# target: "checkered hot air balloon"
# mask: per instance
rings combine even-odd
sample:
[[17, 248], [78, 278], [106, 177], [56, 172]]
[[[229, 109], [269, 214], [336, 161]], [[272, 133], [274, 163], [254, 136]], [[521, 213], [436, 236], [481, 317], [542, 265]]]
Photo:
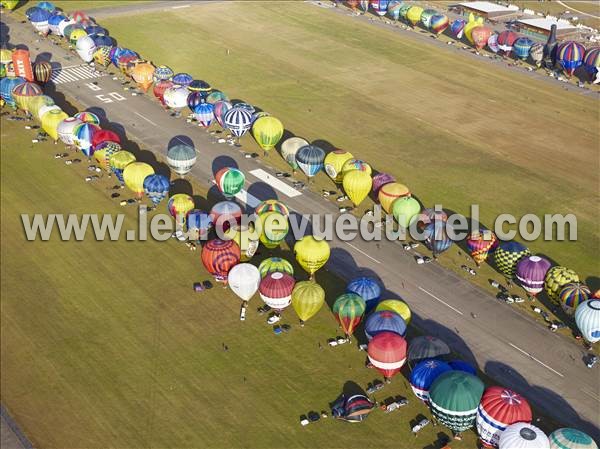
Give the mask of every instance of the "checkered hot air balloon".
[[337, 298], [333, 306], [332, 311], [336, 319], [342, 328], [346, 335], [350, 336], [361, 321], [364, 315], [366, 308], [366, 301], [358, 295], [354, 293], [345, 293]]
[[401, 370], [406, 361], [407, 349], [407, 344], [405, 339], [398, 334], [393, 332], [384, 331], [377, 334], [369, 341], [367, 350], [369, 362], [388, 380]]
[[503, 274], [507, 278], [511, 280], [515, 273], [517, 264], [523, 257], [530, 255], [530, 250], [520, 243], [513, 241], [499, 243], [499, 247], [494, 251], [494, 262], [499, 272]]
[[561, 290], [565, 285], [570, 283], [579, 282], [579, 277], [575, 271], [562, 266], [554, 266], [548, 270], [544, 282], [544, 289], [549, 298], [555, 302], [559, 302], [559, 294]]
[[99, 65], [103, 67], [107, 67], [110, 63], [110, 50], [111, 50], [109, 46], [95, 44], [98, 46], [97, 47], [93, 55], [94, 63]]
[[296, 160], [299, 167], [305, 174], [306, 176], [310, 178], [314, 176], [323, 169], [323, 164], [325, 156], [324, 150], [314, 145], [306, 145], [298, 150], [296, 154]]
[[217, 280], [226, 282], [228, 274], [231, 268], [240, 262], [241, 255], [239, 246], [232, 240], [213, 239], [207, 242], [202, 249], [201, 259], [204, 266], [209, 273], [214, 276]]
[[546, 275], [551, 266], [551, 262], [541, 256], [526, 256], [517, 263], [516, 270], [516, 278], [524, 289], [530, 294], [534, 296], [542, 291]]
[[196, 151], [193, 147], [185, 144], [178, 144], [168, 149], [167, 154], [167, 162], [170, 168], [172, 168], [176, 173], [182, 177], [191, 171], [197, 160]]
[[99, 163], [100, 167], [110, 174], [111, 170], [110, 165], [110, 159], [115, 152], [121, 151], [121, 147], [118, 143], [110, 141], [104, 141], [96, 146], [94, 153], [94, 159]]
[[429, 390], [434, 381], [442, 374], [452, 370], [451, 366], [447, 363], [443, 361], [435, 359], [426, 359], [421, 361], [412, 369], [409, 380], [412, 390], [416, 397], [426, 403], [429, 403]]
[[572, 282], [574, 283], [569, 283], [562, 287], [558, 296], [560, 302], [564, 309], [569, 313], [574, 313], [577, 307], [582, 303], [591, 297], [591, 291], [587, 285], [579, 282]]
[[227, 111], [223, 117], [223, 121], [226, 128], [235, 136], [239, 139], [245, 135], [252, 125], [252, 113], [243, 108], [233, 107]]
[[262, 300], [270, 307], [275, 310], [280, 311], [287, 307], [291, 304], [292, 293], [295, 285], [295, 280], [290, 274], [279, 272], [273, 272], [263, 277], [259, 286], [259, 293]]
[[166, 176], [159, 174], [151, 174], [144, 179], [143, 186], [144, 192], [146, 195], [152, 202], [155, 207], [168, 195], [170, 186], [170, 181]]
[[582, 64], [585, 53], [585, 47], [580, 43], [573, 41], [568, 41], [559, 45], [557, 49], [557, 59], [563, 68], [564, 71], [570, 76], [572, 76], [575, 70]]

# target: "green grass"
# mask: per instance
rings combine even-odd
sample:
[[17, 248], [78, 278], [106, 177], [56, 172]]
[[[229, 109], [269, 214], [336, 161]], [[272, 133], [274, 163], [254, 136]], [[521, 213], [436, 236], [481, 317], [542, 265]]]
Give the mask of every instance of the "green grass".
[[[202, 266], [199, 252], [193, 253], [172, 240], [168, 242], [59, 242], [55, 234], [49, 242], [25, 242], [20, 213], [126, 213], [125, 228], [136, 228], [132, 207], [121, 208], [109, 197], [113, 181], [104, 179], [95, 184], [85, 184], [86, 166], [67, 166], [52, 156], [63, 148], [49, 143], [31, 144], [32, 132], [23, 130], [23, 123], [2, 121], [2, 220], [1, 271], [2, 281], [1, 398], [36, 447], [76, 448], [140, 447], [247, 447], [260, 448], [303, 447], [397, 447], [406, 441], [419, 447], [430, 445], [444, 428], [427, 427], [415, 441], [408, 424], [418, 414], [428, 415], [427, 408], [414, 398], [401, 374], [375, 398], [379, 400], [399, 394], [409, 397], [410, 405], [388, 416], [377, 409], [364, 424], [353, 426], [328, 419], [302, 429], [298, 416], [312, 410], [328, 410], [328, 405], [340, 392], [345, 382], [351, 380], [364, 386], [379, 374], [364, 368], [364, 355], [353, 344], [331, 350], [325, 340], [339, 332], [327, 305], [301, 330], [291, 309], [283, 316], [293, 327], [291, 333], [276, 337], [255, 310], [262, 302], [254, 297], [245, 323], [238, 320], [239, 300], [228, 290], [217, 287], [201, 294], [192, 293], [191, 283], [208, 277]], [[316, 280], [326, 287], [329, 302], [339, 293], [341, 282], [322, 269]], [[474, 448], [475, 435], [468, 431], [463, 442], [452, 445], [457, 448]], [[298, 279], [307, 277], [297, 266]], [[195, 194], [206, 194], [195, 184]], [[222, 343], [229, 345], [229, 352], [222, 351]]]

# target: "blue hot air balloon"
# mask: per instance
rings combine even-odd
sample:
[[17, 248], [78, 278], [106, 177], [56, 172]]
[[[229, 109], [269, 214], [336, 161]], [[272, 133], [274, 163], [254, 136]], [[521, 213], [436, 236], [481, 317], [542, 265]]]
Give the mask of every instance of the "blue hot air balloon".
[[514, 42], [512, 50], [519, 59], [525, 60], [528, 58], [531, 47], [534, 45], [534, 41], [527, 37], [520, 37]]
[[215, 118], [214, 113], [214, 108], [213, 104], [206, 103], [199, 92], [195, 92], [194, 94], [198, 94], [202, 100], [201, 102], [195, 105], [191, 109], [195, 118], [202, 127], [209, 127]]
[[198, 232], [199, 239], [206, 239], [210, 230], [213, 226], [213, 222], [212, 218], [210, 214], [204, 211], [198, 209], [194, 209], [189, 212], [187, 219], [187, 226], [188, 232]]
[[98, 34], [91, 37], [97, 47], [105, 46], [108, 47], [112, 47], [114, 44], [114, 40], [109, 36], [102, 34]]
[[413, 369], [410, 375], [409, 380], [414, 394], [420, 399], [425, 402], [429, 402], [429, 390], [434, 381], [442, 374], [452, 370], [451, 366], [445, 362], [435, 359], [426, 359], [419, 362]]
[[225, 114], [223, 120], [226, 127], [235, 136], [239, 138], [246, 134], [247, 131], [251, 128], [252, 124], [252, 114], [245, 109], [235, 107], [228, 110]]
[[170, 186], [170, 181], [166, 176], [158, 174], [153, 174], [148, 176], [144, 179], [143, 184], [144, 191], [147, 197], [151, 200], [155, 207], [168, 195]]
[[392, 332], [404, 337], [406, 333], [407, 327], [403, 318], [396, 312], [388, 310], [383, 310], [379, 311], [375, 311], [368, 316], [365, 322], [365, 334], [369, 342], [373, 337], [381, 332]]
[[88, 35], [92, 37], [95, 35], [101, 35], [99, 34], [105, 35], [109, 35], [108, 31], [104, 28], [100, 26], [95, 24], [92, 24], [88, 26], [84, 28], [84, 29]]
[[349, 282], [346, 288], [346, 292], [358, 294], [365, 300], [367, 306], [366, 313], [373, 309], [378, 303], [381, 296], [381, 288], [378, 282], [373, 277], [359, 277]]
[[323, 163], [325, 156], [324, 150], [314, 145], [306, 145], [299, 149], [296, 154], [296, 161], [300, 169], [310, 178], [314, 176], [323, 169]]
[[186, 73], [177, 73], [177, 74], [173, 76], [171, 80], [174, 84], [183, 86], [187, 86], [191, 84], [193, 80], [192, 76]]
[[434, 257], [435, 257], [449, 249], [453, 242], [449, 237], [446, 230], [447, 223], [442, 221], [434, 221], [426, 226], [424, 233], [426, 236], [425, 244], [433, 253]]
[[462, 360], [455, 360], [448, 362], [448, 363], [453, 370], [462, 371], [475, 375], [477, 375], [477, 370], [474, 366], [469, 363]]
[[12, 95], [12, 90], [17, 86], [26, 82], [25, 78], [19, 77], [6, 77], [1, 79], [0, 80], [0, 94], [1, 98], [5, 101], [7, 105], [14, 108], [16, 107], [16, 103]]

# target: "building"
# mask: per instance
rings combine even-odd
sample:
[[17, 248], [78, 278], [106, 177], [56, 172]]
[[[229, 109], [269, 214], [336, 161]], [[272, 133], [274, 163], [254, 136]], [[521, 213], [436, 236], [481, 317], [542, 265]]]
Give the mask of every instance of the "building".
[[517, 21], [516, 26], [521, 33], [527, 35], [540, 39], [545, 39], [550, 33], [551, 25], [556, 24], [557, 26], [556, 36], [558, 40], [574, 36], [578, 34], [578, 29], [573, 25], [567, 21], [547, 18], [530, 18], [528, 19], [521, 19]]
[[518, 16], [520, 13], [518, 6], [504, 6], [494, 3], [486, 1], [475, 1], [471, 2], [461, 3], [456, 5], [463, 15], [468, 15], [472, 13], [475, 15], [491, 21], [503, 21]]

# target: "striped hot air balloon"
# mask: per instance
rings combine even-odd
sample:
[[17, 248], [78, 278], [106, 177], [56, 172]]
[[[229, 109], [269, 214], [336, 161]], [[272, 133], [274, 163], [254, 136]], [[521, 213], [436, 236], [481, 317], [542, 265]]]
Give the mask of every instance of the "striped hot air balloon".
[[194, 80], [186, 87], [192, 92], [197, 92], [203, 97], [201, 98], [206, 98], [210, 92], [211, 88], [210, 84], [205, 81], [201, 80]]
[[288, 261], [284, 259], [277, 257], [271, 257], [262, 261], [259, 265], [259, 270], [261, 277], [265, 277], [267, 275], [271, 273], [278, 272], [286, 273], [292, 276], [294, 275], [294, 270], [292, 264]]
[[426, 359], [421, 361], [412, 369], [409, 380], [412, 390], [416, 397], [426, 403], [429, 403], [429, 390], [434, 381], [442, 374], [452, 370], [451, 366], [447, 363], [443, 361], [434, 359]]
[[557, 49], [557, 59], [563, 68], [564, 71], [570, 76], [572, 76], [575, 70], [582, 65], [585, 52], [585, 47], [580, 43], [573, 41], [568, 41], [559, 45]]
[[52, 67], [50, 63], [46, 61], [41, 61], [34, 64], [33, 69], [35, 79], [38, 83], [42, 84], [46, 84], [51, 79], [52, 71]]
[[144, 192], [146, 195], [152, 202], [155, 207], [168, 195], [170, 187], [170, 183], [169, 179], [165, 176], [160, 174], [151, 174], [144, 179], [143, 186]]
[[22, 109], [27, 111], [29, 110], [28, 105], [30, 100], [35, 97], [43, 95], [43, 91], [37, 84], [30, 82], [25, 82], [14, 87], [12, 91], [12, 97], [18, 107]]
[[93, 124], [98, 125], [100, 124], [100, 120], [97, 115], [91, 112], [86, 111], [82, 111], [82, 112], [77, 113], [73, 116], [84, 123], [89, 123]]
[[494, 252], [494, 261], [498, 271], [504, 275], [507, 279], [512, 279], [515, 273], [517, 263], [524, 257], [530, 255], [530, 250], [520, 243], [513, 241], [502, 242]]
[[187, 87], [191, 84], [193, 80], [192, 76], [186, 73], [176, 73], [171, 79], [172, 81], [175, 85]]
[[544, 281], [547, 273], [551, 266], [551, 262], [541, 256], [526, 256], [517, 263], [516, 270], [516, 278], [525, 290], [530, 294], [534, 296], [543, 291]]
[[252, 113], [240, 107], [234, 107], [225, 112], [223, 119], [225, 126], [231, 133], [239, 139], [245, 135], [252, 125]]
[[83, 123], [74, 128], [74, 140], [76, 145], [82, 152], [86, 157], [90, 158], [94, 152], [94, 148], [92, 144], [93, 138], [95, 133], [101, 129], [99, 126], [91, 123]]
[[286, 205], [277, 200], [271, 199], [270, 200], [266, 200], [260, 203], [255, 209], [255, 214], [258, 215], [269, 212], [277, 212], [287, 217], [289, 216], [289, 210]]
[[232, 107], [231, 103], [226, 100], [219, 100], [212, 105], [214, 106], [213, 113], [215, 118], [219, 124], [222, 128], [226, 129], [226, 125], [224, 119], [225, 119], [225, 115]]
[[579, 304], [587, 300], [591, 297], [591, 291], [587, 285], [579, 282], [572, 283], [569, 283], [562, 287], [559, 293], [558, 297], [561, 304], [568, 313], [574, 313]]
[[432, 16], [430, 20], [430, 29], [438, 36], [444, 32], [449, 26], [449, 19], [446, 15], [438, 13]]
[[406, 333], [407, 327], [402, 317], [395, 312], [387, 310], [373, 312], [368, 315], [365, 321], [365, 334], [368, 340], [371, 340], [373, 337], [382, 332], [392, 332], [404, 337]]
[[540, 67], [543, 60], [544, 52], [544, 45], [541, 43], [534, 43], [531, 47], [529, 51], [529, 55], [532, 61], [538, 68]]
[[239, 169], [231, 167], [224, 167], [215, 174], [215, 181], [218, 188], [226, 198], [231, 198], [238, 194], [243, 188], [245, 181], [245, 175]]
[[296, 154], [296, 160], [299, 167], [305, 174], [310, 179], [323, 169], [323, 163], [325, 156], [324, 150], [314, 145], [308, 145], [299, 149]]
[[579, 430], [571, 428], [561, 428], [556, 430], [549, 435], [550, 449], [598, 449], [597, 445], [591, 437], [585, 433]]
[[209, 241], [202, 248], [201, 260], [206, 270], [218, 280], [226, 282], [228, 274], [231, 268], [240, 262], [241, 255], [239, 246], [233, 240], [222, 240], [217, 238]]
[[214, 112], [214, 106], [211, 104], [203, 101], [195, 106], [192, 110], [194, 117], [197, 121], [201, 127], [208, 128], [212, 123], [215, 117]]
[[352, 335], [355, 329], [361, 321], [366, 309], [366, 302], [358, 295], [354, 293], [345, 293], [337, 298], [332, 309], [333, 314], [347, 336]]
[[174, 170], [181, 178], [191, 171], [197, 160], [196, 151], [194, 148], [186, 144], [178, 144], [168, 149], [167, 154], [167, 162], [170, 168]]
[[583, 60], [583, 64], [587, 72], [591, 73], [593, 74], [597, 72], [600, 67], [600, 47], [593, 47], [586, 50], [585, 55]]
[[346, 285], [346, 291], [349, 293], [354, 293], [360, 296], [366, 302], [366, 312], [368, 312], [378, 305], [381, 295], [381, 287], [377, 280], [371, 277], [365, 276], [353, 279]]
[[456, 19], [451, 23], [450, 28], [451, 32], [453, 36], [460, 40], [461, 39], [464, 32], [464, 29], [466, 25], [466, 21], [463, 19]]
[[534, 44], [534, 41], [527, 37], [521, 37], [515, 41], [513, 45], [513, 51], [516, 57], [521, 58], [519, 59], [526, 60], [529, 56], [530, 50]]
[[291, 303], [302, 324], [316, 314], [322, 307], [325, 301], [325, 292], [322, 287], [315, 282], [310, 280], [296, 283], [292, 293]]
[[291, 304], [293, 290], [295, 286], [295, 280], [289, 273], [273, 272], [264, 276], [261, 280], [259, 287], [259, 293], [261, 298], [268, 306], [277, 311], [280, 311], [287, 307]]
[[389, 379], [399, 372], [406, 361], [407, 347], [406, 339], [396, 333], [384, 331], [377, 334], [369, 341], [367, 352], [370, 363], [387, 379]]

